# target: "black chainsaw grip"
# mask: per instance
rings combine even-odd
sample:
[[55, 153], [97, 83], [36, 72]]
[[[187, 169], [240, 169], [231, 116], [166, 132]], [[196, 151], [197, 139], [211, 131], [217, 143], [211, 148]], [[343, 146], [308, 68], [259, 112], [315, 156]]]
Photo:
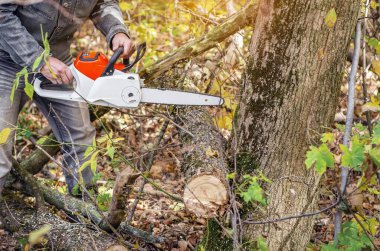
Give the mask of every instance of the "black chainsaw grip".
[[122, 54], [124, 50], [124, 48], [122, 47], [118, 47], [120, 48], [117, 48], [112, 56], [109, 61], [105, 69], [101, 75], [101, 77], [105, 76], [109, 76], [113, 75], [113, 74], [115, 70], [114, 66], [117, 61]]

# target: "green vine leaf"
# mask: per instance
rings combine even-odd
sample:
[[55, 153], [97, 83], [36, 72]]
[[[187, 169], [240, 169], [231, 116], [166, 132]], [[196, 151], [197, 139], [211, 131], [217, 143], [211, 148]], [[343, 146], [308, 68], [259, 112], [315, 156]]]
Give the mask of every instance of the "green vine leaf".
[[362, 144], [356, 136], [352, 142], [352, 146], [350, 151], [347, 146], [343, 145], [340, 145], [340, 149], [341, 149], [343, 153], [342, 160], [342, 164], [343, 166], [359, 170], [361, 169], [359, 167], [363, 164], [365, 156], [365, 151], [364, 144], [363, 142]]
[[310, 150], [307, 153], [305, 163], [307, 169], [310, 169], [314, 164], [314, 167], [317, 173], [321, 175], [325, 172], [327, 167], [333, 168], [334, 166], [334, 156], [330, 151], [328, 147], [325, 143], [323, 143], [317, 148], [313, 146], [310, 146]]

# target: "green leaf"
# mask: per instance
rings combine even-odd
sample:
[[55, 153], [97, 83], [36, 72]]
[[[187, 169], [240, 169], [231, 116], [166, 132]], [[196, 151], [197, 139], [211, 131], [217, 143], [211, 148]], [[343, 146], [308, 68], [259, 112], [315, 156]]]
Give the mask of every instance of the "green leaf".
[[334, 141], [334, 134], [332, 133], [323, 133], [322, 136], [321, 141], [324, 143], [328, 143], [332, 144]]
[[1, 145], [7, 142], [10, 134], [12, 130], [9, 128], [4, 128], [0, 133], [0, 145]]
[[327, 167], [333, 168], [334, 166], [334, 156], [330, 151], [328, 147], [324, 142], [319, 148], [313, 147], [315, 146], [310, 146], [310, 149], [307, 153], [305, 163], [307, 169], [310, 169], [313, 164], [315, 169], [321, 176], [324, 172], [325, 172]]
[[267, 245], [266, 240], [264, 237], [260, 236], [259, 235], [257, 242], [257, 247], [259, 251], [268, 251], [269, 249]]
[[379, 45], [379, 41], [375, 38], [370, 38], [367, 43], [368, 43], [368, 45], [374, 48], [378, 46]]
[[12, 104], [14, 100], [15, 91], [17, 90], [17, 89], [19, 85], [19, 83], [20, 77], [21, 77], [28, 74], [28, 71], [26, 67], [25, 66], [22, 70], [16, 73], [16, 76], [13, 82], [12, 87], [11, 93], [10, 96], [10, 100]]
[[360, 233], [359, 230], [358, 225], [356, 222], [348, 221], [342, 224], [342, 231], [339, 235], [338, 237], [338, 241], [339, 245], [338, 246], [345, 250], [355, 251], [357, 250], [361, 250], [366, 247], [372, 247], [372, 243], [371, 242], [365, 233]]
[[232, 172], [232, 173], [227, 174], [226, 178], [230, 180], [233, 180], [235, 178], [236, 174], [236, 172]]
[[377, 123], [373, 129], [372, 144], [380, 144], [380, 123]]
[[24, 75], [25, 77], [24, 76], [25, 82], [25, 86], [24, 90], [27, 95], [31, 100], [33, 99], [34, 89], [33, 85], [29, 83], [28, 79], [28, 75]]
[[246, 191], [241, 193], [241, 195], [246, 203], [253, 202], [255, 201], [260, 203], [264, 205], [266, 205], [266, 201], [264, 197], [264, 194], [262, 189], [258, 183], [254, 182], [255, 183], [251, 183], [251, 184]]
[[[376, 235], [376, 230], [379, 223], [374, 217], [370, 218], [364, 218], [360, 215], [355, 215], [358, 217], [356, 217], [362, 224], [367, 231], [368, 232], [372, 235]], [[363, 230], [360, 224], [358, 223], [357, 222], [357, 227], [359, 231], [359, 233], [363, 233]]]
[[19, 77], [16, 77], [13, 82], [11, 93], [10, 96], [10, 100], [12, 104], [14, 100], [14, 98], [15, 92], [19, 85]]
[[333, 8], [329, 10], [326, 16], [324, 22], [325, 20], [325, 24], [330, 28], [334, 27], [335, 24], [337, 20], [337, 16], [336, 12], [334, 8]]
[[115, 148], [114, 147], [110, 147], [107, 149], [107, 153], [111, 160], [113, 160], [115, 152]]
[[380, 55], [380, 44], [379, 40], [378, 40], [375, 38], [370, 38], [368, 41], [368, 45], [374, 49], [375, 49], [377, 54]]
[[365, 156], [364, 147], [364, 143], [359, 142], [358, 138], [354, 138], [353, 142], [352, 140], [352, 146], [350, 151], [347, 146], [341, 145], [340, 146], [341, 149], [343, 153], [342, 160], [342, 165], [346, 167], [358, 169], [363, 163]]
[[44, 51], [34, 62], [32, 67], [32, 71], [35, 71], [39, 66], [45, 54], [44, 55]]
[[375, 164], [378, 167], [380, 167], [380, 147], [375, 147], [377, 148], [374, 148], [370, 150], [369, 149], [369, 154], [371, 159]]
[[370, 194], [376, 195], [380, 195], [380, 191], [379, 191], [375, 188], [369, 188], [367, 189]]
[[333, 244], [323, 245], [322, 244], [322, 249], [320, 250], [325, 251], [338, 251], [340, 250], [335, 248], [335, 244], [331, 243]]

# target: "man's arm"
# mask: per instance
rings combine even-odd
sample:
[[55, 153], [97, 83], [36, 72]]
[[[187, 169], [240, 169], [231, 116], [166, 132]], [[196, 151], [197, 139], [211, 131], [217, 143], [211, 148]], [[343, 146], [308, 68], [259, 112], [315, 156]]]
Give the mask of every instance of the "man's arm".
[[[32, 67], [36, 59], [41, 55], [44, 50], [22, 24], [18, 17], [14, 13], [18, 6], [14, 4], [0, 4], [0, 48], [8, 53], [13, 61], [20, 66], [29, 68], [27, 69], [32, 71]], [[36, 70], [40, 72], [53, 83], [65, 83], [67, 84], [71, 82], [73, 78], [72, 74], [68, 67], [61, 61], [53, 57], [49, 57], [48, 60], [50, 67], [48, 67], [42, 59]], [[54, 74], [51, 74], [53, 70]]]
[[17, 5], [13, 4], [2, 4], [0, 7], [0, 48], [8, 53], [13, 61], [19, 65], [23, 67], [27, 67], [31, 69], [33, 65], [35, 60], [39, 57], [44, 50], [33, 37], [26, 29], [21, 23], [18, 17], [13, 13], [17, 9]]
[[123, 17], [120, 9], [118, 4], [118, 0], [99, 0], [97, 4], [93, 10], [90, 17], [95, 26], [99, 29], [106, 38], [106, 40], [110, 48], [114, 50], [120, 46], [124, 47], [123, 57], [129, 57], [133, 53], [134, 49], [134, 45], [129, 39], [128, 33], [123, 21]]

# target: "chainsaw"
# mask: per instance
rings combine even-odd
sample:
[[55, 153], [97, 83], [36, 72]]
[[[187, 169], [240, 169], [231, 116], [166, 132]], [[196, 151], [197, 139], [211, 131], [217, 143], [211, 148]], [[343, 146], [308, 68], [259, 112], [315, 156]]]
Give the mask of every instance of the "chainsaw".
[[69, 68], [72, 71], [74, 78], [73, 84], [69, 88], [53, 84], [41, 75], [36, 77], [34, 81], [34, 90], [39, 96], [57, 99], [72, 101], [86, 102], [90, 104], [120, 108], [135, 108], [141, 103], [145, 103], [186, 106], [216, 106], [221, 105], [225, 102], [221, 97], [205, 94], [174, 90], [148, 88], [144, 87], [143, 81], [138, 74], [128, 72], [144, 55], [146, 48], [145, 43], [138, 45], [135, 59], [131, 64], [127, 58], [121, 63], [116, 63], [123, 51], [123, 47], [119, 47], [109, 60], [104, 54], [97, 52], [83, 52], [79, 54], [74, 62]]

